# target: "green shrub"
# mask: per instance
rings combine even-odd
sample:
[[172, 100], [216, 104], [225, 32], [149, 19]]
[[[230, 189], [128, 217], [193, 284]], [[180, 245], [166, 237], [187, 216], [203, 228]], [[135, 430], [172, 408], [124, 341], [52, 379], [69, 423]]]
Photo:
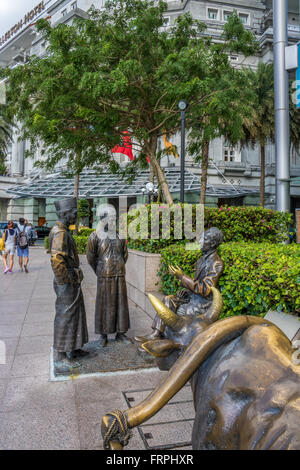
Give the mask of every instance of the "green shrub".
[[[223, 296], [224, 303], [223, 316], [228, 316], [244, 314], [251, 315], [259, 315], [264, 314], [271, 310], [300, 313], [300, 245], [293, 244], [288, 246], [284, 245], [244, 243], [224, 243], [219, 248], [219, 254], [226, 265], [219, 286]], [[160, 274], [162, 282], [163, 292], [167, 295], [176, 293], [180, 287], [179, 282], [168, 273], [168, 265], [179, 265], [185, 273], [192, 277], [194, 276], [195, 264], [201, 255], [201, 251], [187, 251], [183, 246], [174, 245], [161, 250], [161, 261]]]
[[48, 251], [50, 247], [50, 241], [49, 236], [48, 236], [44, 238], [44, 248]]
[[81, 237], [83, 236], [87, 236], [87, 237], [96, 230], [94, 229], [88, 228], [84, 227], [86, 228], [80, 228], [79, 226], [79, 235], [77, 235]]
[[78, 253], [79, 254], [85, 254], [86, 252], [86, 248], [89, 236], [85, 236], [79, 235], [81, 236], [73, 236], [74, 239], [77, 247]]
[[[288, 213], [283, 213], [259, 207], [229, 207], [225, 206], [220, 208], [213, 208], [205, 207], [204, 218], [205, 229], [216, 227], [223, 231], [225, 242], [236, 242], [240, 241], [262, 243], [264, 242], [275, 243], [287, 238], [290, 231], [290, 227], [293, 221], [293, 216]], [[135, 240], [129, 237], [129, 248], [154, 253], [160, 253], [162, 248], [172, 245], [178, 241], [174, 235], [174, 218], [172, 215], [171, 220], [171, 230], [169, 239], [164, 239], [160, 220], [160, 240], [151, 240], [150, 236], [146, 239], [141, 239]], [[148, 220], [145, 222], [145, 217], [140, 219], [145, 223], [146, 228], [148, 223], [149, 235], [151, 232], [151, 215], [150, 206], [145, 206], [147, 210], [147, 214]], [[128, 219], [128, 225], [141, 215], [138, 211], [136, 214], [129, 214]], [[193, 230], [195, 230], [195, 216], [196, 206], [193, 204]], [[177, 203], [176, 207], [181, 207]]]
[[79, 199], [78, 202], [78, 219], [89, 217], [91, 212], [90, 207], [89, 201], [85, 199]]

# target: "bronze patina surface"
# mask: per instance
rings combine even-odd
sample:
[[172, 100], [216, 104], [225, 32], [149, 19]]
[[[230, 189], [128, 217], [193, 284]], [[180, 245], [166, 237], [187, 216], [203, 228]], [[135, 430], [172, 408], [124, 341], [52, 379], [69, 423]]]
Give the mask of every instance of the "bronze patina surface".
[[[147, 351], [156, 355], [159, 367], [166, 356], [170, 358], [170, 370], [163, 380], [142, 403], [124, 412], [109, 413], [102, 419], [102, 430], [105, 447], [120, 449], [128, 442], [130, 429], [143, 423], [155, 414], [191, 379], [196, 415], [193, 429], [192, 444], [194, 449], [205, 450], [282, 450], [300, 450], [300, 367], [293, 362], [293, 348], [291, 343], [281, 330], [271, 323], [261, 318], [245, 316], [234, 317], [209, 323], [200, 314], [192, 320], [189, 316], [179, 317], [156, 298], [151, 300], [156, 309], [168, 326], [165, 330], [165, 345], [161, 339], [150, 341], [143, 345]], [[219, 292], [212, 286], [213, 302], [209, 318], [219, 318], [222, 306]]]
[[[184, 274], [180, 268], [171, 266], [169, 268], [170, 273], [178, 278], [184, 288], [176, 295], [166, 297], [165, 302], [168, 307], [179, 315], [184, 315], [194, 316], [205, 313], [211, 307], [212, 301], [211, 287], [217, 287], [221, 275], [224, 269], [224, 264], [216, 251], [218, 247], [223, 241], [223, 234], [218, 228], [211, 228], [204, 233], [200, 244], [203, 255], [197, 262], [195, 279], [192, 279]], [[152, 325], [153, 333], [147, 336], [136, 337], [136, 341], [140, 342], [144, 342], [148, 339], [152, 339], [160, 337], [164, 337], [165, 323], [158, 314], [156, 315]]]
[[106, 346], [107, 335], [116, 333], [116, 339], [124, 342], [128, 341], [125, 334], [130, 327], [130, 323], [126, 284], [125, 275], [125, 265], [128, 257], [128, 253], [126, 241], [119, 239], [117, 232], [109, 234], [100, 224], [99, 230], [91, 234], [88, 241], [86, 253], [88, 262], [94, 271], [97, 277], [97, 289], [95, 311], [95, 333], [100, 334], [100, 340], [103, 346]]
[[54, 324], [54, 360], [56, 367], [60, 370], [67, 372], [71, 369], [80, 365], [80, 357], [88, 355], [81, 349], [84, 344], [88, 342], [88, 334], [84, 301], [81, 289], [81, 283], [83, 279], [83, 275], [79, 265], [79, 259], [75, 242], [68, 229], [68, 226], [76, 222], [77, 214], [77, 200], [74, 198], [70, 198], [55, 202], [57, 214], [59, 219], [50, 232], [50, 243], [51, 263], [54, 275], [54, 289], [57, 297], [55, 306], [56, 310], [56, 314]]

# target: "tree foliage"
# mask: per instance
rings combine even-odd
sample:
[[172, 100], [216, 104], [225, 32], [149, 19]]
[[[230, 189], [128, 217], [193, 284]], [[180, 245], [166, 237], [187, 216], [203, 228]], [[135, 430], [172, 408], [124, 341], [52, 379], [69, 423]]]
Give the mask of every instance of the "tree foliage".
[[7, 116], [6, 111], [6, 107], [3, 103], [0, 106], [0, 175], [5, 174], [6, 170], [6, 166], [5, 161], [8, 149], [8, 145], [11, 141], [12, 133], [12, 124]]
[[[243, 126], [244, 136], [242, 140], [242, 145], [254, 148], [256, 144], [260, 146], [261, 154], [261, 177], [260, 200], [261, 205], [264, 206], [265, 192], [265, 148], [268, 143], [274, 143], [275, 139], [275, 119], [274, 96], [274, 67], [272, 63], [268, 64], [260, 63], [256, 71], [252, 70], [248, 70], [249, 82], [256, 97], [255, 99], [256, 105], [253, 113], [245, 117]], [[300, 149], [300, 114], [292, 100], [293, 90], [291, 81], [290, 83], [290, 134], [291, 148]]]
[[180, 127], [180, 116], [177, 105], [181, 99], [186, 99], [190, 105], [186, 126], [190, 135], [190, 152], [198, 156], [202, 143], [220, 135], [229, 135], [233, 141], [241, 137], [243, 117], [250, 113], [251, 91], [245, 82], [247, 74], [232, 67], [227, 55], [234, 50], [247, 55], [255, 51], [256, 45], [253, 35], [245, 30], [236, 13], [231, 16], [225, 28], [221, 43], [215, 44], [205, 31], [205, 25], [194, 19], [188, 14], [179, 16], [174, 26], [167, 30], [164, 26], [164, 14], [168, 5], [162, 1], [142, 0], [113, 0], [106, 3], [104, 11], [93, 8], [89, 11], [89, 18], [76, 20], [72, 26], [60, 24], [52, 29], [47, 20], [39, 20], [36, 25], [40, 33], [44, 35], [48, 45], [46, 54], [43, 58], [31, 57], [25, 65], [5, 72], [10, 78], [8, 94], [11, 115], [23, 123], [23, 135], [31, 141], [31, 155], [40, 147], [42, 157], [47, 154], [47, 160], [41, 158], [37, 164], [51, 168], [62, 160], [78, 175], [85, 166], [108, 164], [111, 171], [117, 171], [117, 166], [111, 154], [111, 148], [119, 142], [125, 129], [130, 133], [138, 158], [127, 167], [125, 174], [133, 175], [138, 167], [147, 165], [146, 156], [150, 161], [150, 165], [167, 202], [171, 204], [172, 198], [160, 164], [160, 156], [157, 152], [157, 142], [162, 135], [176, 133]]

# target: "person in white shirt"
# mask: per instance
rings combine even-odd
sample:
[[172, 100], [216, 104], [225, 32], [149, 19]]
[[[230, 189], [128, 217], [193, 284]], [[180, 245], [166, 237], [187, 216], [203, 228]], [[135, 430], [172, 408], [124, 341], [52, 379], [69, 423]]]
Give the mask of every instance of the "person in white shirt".
[[[14, 260], [14, 256], [17, 242], [17, 232], [14, 228], [13, 225], [14, 225], [12, 220], [11, 219], [8, 223], [8, 227], [5, 231], [5, 248], [3, 256], [4, 266], [5, 266], [4, 273], [4, 274], [8, 273], [11, 274], [12, 272]], [[9, 256], [9, 260], [8, 262], [8, 258]]]

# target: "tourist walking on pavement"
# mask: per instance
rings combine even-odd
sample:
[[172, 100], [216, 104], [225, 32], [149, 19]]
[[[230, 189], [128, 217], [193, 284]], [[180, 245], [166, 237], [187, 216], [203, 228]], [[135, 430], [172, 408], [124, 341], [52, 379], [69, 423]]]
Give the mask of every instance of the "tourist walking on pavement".
[[24, 268], [26, 273], [28, 273], [28, 269], [29, 253], [28, 239], [30, 232], [30, 227], [27, 226], [26, 222], [27, 222], [24, 218], [20, 218], [19, 220], [18, 227], [18, 233], [17, 252], [19, 260], [20, 271], [23, 271], [23, 262], [24, 264]]
[[12, 220], [8, 221], [8, 228], [5, 230], [4, 235], [5, 248], [4, 250], [3, 259], [5, 268], [4, 270], [4, 274], [8, 273], [12, 273], [13, 265], [14, 261], [14, 257], [17, 241], [17, 232], [15, 228], [14, 230], [14, 225]]

